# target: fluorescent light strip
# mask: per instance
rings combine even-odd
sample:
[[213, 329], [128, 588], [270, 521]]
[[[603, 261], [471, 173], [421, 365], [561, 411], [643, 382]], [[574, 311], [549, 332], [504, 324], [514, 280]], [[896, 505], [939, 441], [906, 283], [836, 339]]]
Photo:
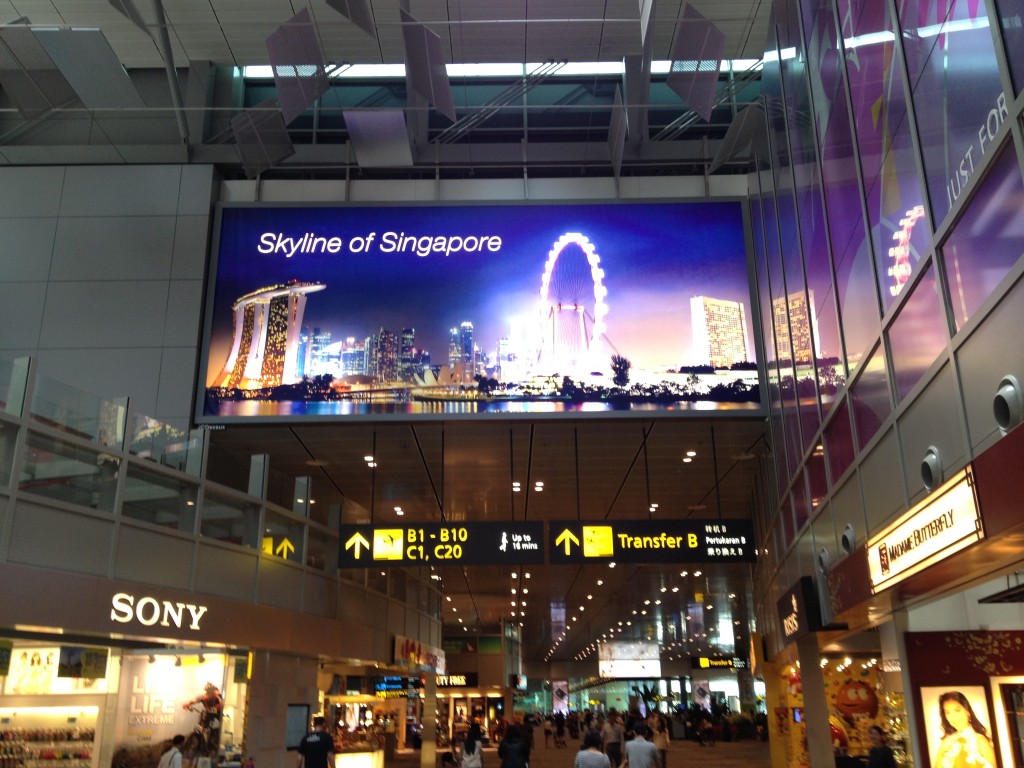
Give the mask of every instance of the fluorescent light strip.
[[[515, 64], [491, 63], [487, 64], [450, 64], [445, 68], [449, 77], [464, 78], [483, 77], [517, 77], [524, 76], [546, 64], [539, 63]], [[327, 73], [330, 79], [381, 79], [405, 77], [405, 64], [354, 64], [350, 66], [339, 66], [337, 71]], [[565, 76], [615, 76], [624, 74], [623, 63], [603, 62], [582, 62], [578, 63], [568, 63], [552, 74], [556, 77]], [[752, 69], [760, 69], [760, 61], [756, 59], [721, 60], [720, 72], [743, 72]], [[248, 65], [243, 68], [243, 77], [250, 79], [273, 79], [273, 68], [269, 65]], [[668, 74], [671, 70], [672, 61], [668, 60], [652, 61], [651, 74]], [[796, 57], [795, 48], [787, 48], [782, 51], [782, 59], [791, 59]], [[766, 56], [766, 60], [777, 60], [773, 52]]]
[[917, 35], [923, 38], [931, 37], [954, 32], [969, 31], [990, 28], [988, 17], [976, 19], [964, 19], [951, 21], [946, 23], [921, 27], [916, 30]]
[[890, 31], [879, 31], [843, 40], [845, 49], [852, 49], [863, 46], [894, 42], [895, 38], [894, 33]]

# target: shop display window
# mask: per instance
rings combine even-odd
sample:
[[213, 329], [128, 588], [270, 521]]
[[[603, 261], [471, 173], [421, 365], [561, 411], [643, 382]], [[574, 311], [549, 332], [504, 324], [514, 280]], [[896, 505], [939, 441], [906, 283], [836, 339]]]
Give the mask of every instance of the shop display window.
[[896, 391], [899, 399], [905, 398], [924, 373], [946, 347], [948, 340], [947, 324], [934, 269], [931, 264], [914, 287], [913, 292], [900, 309], [899, 313], [888, 332]]
[[1024, 209], [1024, 186], [1017, 157], [1012, 143], [1007, 141], [950, 236], [940, 249], [950, 292], [950, 304], [958, 330], [964, 325], [1024, 253], [1024, 232], [1020, 225], [1020, 211]]
[[1006, 114], [1006, 101], [1002, 87], [985, 3], [949, 3], [932, 0], [898, 0], [897, 5], [925, 172], [935, 221], [942, 221], [974, 173], [994, 147], [991, 142]]

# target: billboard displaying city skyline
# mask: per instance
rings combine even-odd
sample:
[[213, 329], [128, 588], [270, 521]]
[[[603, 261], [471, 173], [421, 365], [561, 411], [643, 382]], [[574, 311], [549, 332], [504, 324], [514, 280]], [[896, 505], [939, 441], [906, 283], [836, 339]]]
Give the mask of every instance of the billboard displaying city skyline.
[[740, 201], [628, 203], [297, 207], [221, 206], [206, 305], [206, 323], [196, 420], [202, 422], [389, 415], [540, 414], [760, 407], [760, 381], [755, 360], [745, 229]]

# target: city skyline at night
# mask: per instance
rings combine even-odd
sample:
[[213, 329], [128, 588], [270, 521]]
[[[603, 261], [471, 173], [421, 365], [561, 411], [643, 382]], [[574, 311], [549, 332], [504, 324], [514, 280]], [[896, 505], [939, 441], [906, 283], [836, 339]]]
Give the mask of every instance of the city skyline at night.
[[[612, 355], [628, 359], [636, 381], [685, 366], [708, 365], [708, 354], [695, 346], [691, 299], [697, 295], [749, 307], [750, 295], [742, 211], [736, 202], [305, 208], [293, 207], [222, 207], [219, 240], [209, 299], [204, 386], [273, 386], [323, 372], [336, 378], [344, 370], [339, 342], [355, 340], [363, 345], [366, 376], [408, 381], [411, 368], [419, 365], [428, 378], [445, 367], [450, 375], [458, 346], [458, 382], [469, 385], [478, 373], [505, 382], [535, 377], [612, 377]], [[281, 327], [273, 338], [289, 338], [274, 354], [288, 361], [265, 361], [262, 370], [274, 371], [277, 379], [229, 377], [225, 366], [241, 370], [237, 357], [239, 343], [259, 358], [260, 314], [246, 332], [238, 301], [265, 286], [285, 291], [288, 285], [309, 286], [292, 303], [291, 315], [268, 313]], [[740, 311], [741, 337], [750, 338], [749, 313]], [[425, 351], [431, 369], [420, 366]], [[466, 325], [473, 349], [466, 349]]]

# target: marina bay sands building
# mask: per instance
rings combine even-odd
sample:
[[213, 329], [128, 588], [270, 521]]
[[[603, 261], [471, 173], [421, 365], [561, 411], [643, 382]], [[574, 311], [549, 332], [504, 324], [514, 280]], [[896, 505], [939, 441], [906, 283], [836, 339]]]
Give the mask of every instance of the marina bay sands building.
[[308, 294], [325, 289], [325, 284], [291, 281], [285, 284], [261, 288], [237, 299], [233, 305], [233, 333], [230, 351], [218, 387], [254, 389], [294, 383], [301, 378], [298, 374], [298, 357], [303, 316]]

